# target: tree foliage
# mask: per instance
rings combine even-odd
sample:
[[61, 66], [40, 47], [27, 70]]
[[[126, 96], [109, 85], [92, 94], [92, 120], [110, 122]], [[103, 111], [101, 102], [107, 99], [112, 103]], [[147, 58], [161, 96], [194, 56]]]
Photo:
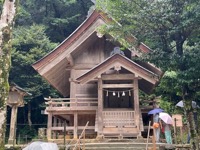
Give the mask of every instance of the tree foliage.
[[[45, 33], [45, 25], [38, 25], [34, 24], [31, 26], [17, 26], [13, 32], [13, 38], [12, 59], [12, 64], [9, 79], [10, 82], [13, 82], [22, 87], [27, 91], [33, 95], [31, 96], [25, 96], [24, 98], [27, 103], [23, 109], [19, 109], [19, 113], [18, 118], [18, 123], [27, 124], [25, 128], [19, 127], [17, 133], [22, 135], [24, 128], [28, 132], [34, 131], [41, 126], [34, 126], [31, 128], [26, 128], [29, 124], [30, 127], [31, 125], [39, 122], [36, 120], [40, 118], [40, 124], [45, 123], [46, 117], [47, 116], [41, 115], [41, 112], [44, 108], [39, 105], [44, 105], [44, 100], [43, 96], [52, 96], [56, 97], [58, 94], [47, 82], [43, 80], [41, 76], [33, 69], [31, 65], [57, 46], [57, 43], [51, 42]], [[31, 134], [27, 134], [31, 138], [30, 136], [36, 136]], [[10, 120], [8, 116], [8, 124]], [[36, 102], [38, 106], [35, 106]], [[26, 129], [31, 129], [29, 130]]]
[[34, 25], [30, 26], [24, 27], [19, 27], [14, 30], [13, 35], [13, 39], [12, 60], [12, 66], [10, 74], [10, 81], [15, 83], [22, 87], [25, 87], [26, 90], [31, 93], [33, 97], [37, 97], [44, 94], [50, 94], [50, 92], [46, 93], [50, 88], [48, 84], [40, 77], [32, 67], [31, 65], [35, 62], [41, 58], [47, 53], [56, 47], [57, 43], [52, 43], [46, 35], [45, 32], [45, 27], [42, 25]]
[[93, 4], [90, 0], [42, 0], [44, 1], [38, 0], [25, 0], [20, 2], [20, 9], [17, 17], [16, 24], [20, 26], [36, 24], [42, 24], [46, 26], [46, 32], [51, 41], [56, 42], [62, 42], [64, 38], [65, 38], [75, 30], [80, 23], [82, 23], [84, 19], [85, 19], [90, 6]]
[[11, 50], [12, 46], [11, 42], [12, 32], [12, 25], [13, 25], [17, 7], [16, 5], [16, 1], [15, 0], [9, 1], [11, 0], [9, 0], [0, 1], [1, 16], [0, 19], [0, 66], [0, 119], [0, 148], [1, 150], [5, 149], [5, 145], [4, 147], [5, 142], [6, 122], [6, 118], [7, 106], [6, 108], [8, 98], [9, 88], [9, 84], [8, 80], [11, 63], [10, 64], [11, 54]]
[[[136, 1], [124, 0], [109, 1], [105, 0], [97, 0], [97, 8], [105, 12], [113, 18], [116, 22], [107, 26], [107, 32], [118, 32], [121, 39], [128, 36], [136, 36], [138, 42], [144, 42], [152, 48], [152, 52], [143, 56], [142, 59], [152, 62], [158, 67], [159, 67], [165, 72], [170, 73], [168, 72], [175, 73], [173, 77], [167, 75], [163, 77], [160, 86], [162, 90], [159, 91], [159, 94], [171, 96], [174, 98], [182, 99], [186, 105], [185, 109], [189, 115], [194, 110], [191, 106], [192, 100], [198, 100], [200, 84], [200, 58], [199, 52], [200, 44], [199, 40], [200, 32], [200, 1], [194, 0], [189, 1], [187, 0], [153, 0], [149, 1], [145, 0]], [[194, 128], [194, 122], [190, 122], [192, 138], [197, 136], [196, 131]], [[197, 148], [198, 144], [195, 145], [193, 140], [193, 149]], [[137, 43], [130, 43], [137, 48]]]
[[[26, 106], [19, 109], [18, 118], [18, 123], [27, 124], [28, 120], [31, 119], [33, 124], [43, 124], [47, 123], [46, 119], [46, 115], [41, 115], [41, 110], [44, 110], [44, 97], [50, 96], [55, 97], [61, 97], [57, 91], [51, 87], [49, 83], [48, 83], [33, 69], [31, 65], [51, 51], [56, 47], [58, 43], [62, 41], [73, 32], [82, 21], [86, 18], [87, 12], [92, 3], [90, 0], [34, 0], [25, 0], [19, 2], [19, 7], [15, 23], [13, 35], [12, 62], [12, 64], [9, 78], [10, 84], [12, 81], [33, 95], [31, 96], [24, 96], [25, 100], [31, 107]], [[30, 128], [19, 126], [17, 130], [17, 136], [24, 133], [24, 128], [26, 133], [34, 131], [39, 127], [45, 127], [44, 125], [42, 126], [33, 126]], [[31, 110], [31, 118], [27, 119], [28, 114]], [[37, 135], [28, 134], [31, 136], [35, 136]], [[10, 120], [8, 117], [8, 124]]]

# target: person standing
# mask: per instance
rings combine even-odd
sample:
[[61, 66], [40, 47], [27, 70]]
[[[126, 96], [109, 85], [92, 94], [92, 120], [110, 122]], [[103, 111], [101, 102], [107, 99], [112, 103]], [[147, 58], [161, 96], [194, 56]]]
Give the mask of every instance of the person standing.
[[153, 126], [155, 133], [156, 143], [159, 143], [160, 141], [160, 132], [161, 126], [160, 128], [161, 123], [160, 125], [159, 113], [157, 113], [153, 115]]
[[162, 123], [163, 125], [161, 126], [165, 129], [164, 130], [165, 137], [167, 144], [172, 144], [172, 139], [171, 132], [170, 125], [163, 122]]

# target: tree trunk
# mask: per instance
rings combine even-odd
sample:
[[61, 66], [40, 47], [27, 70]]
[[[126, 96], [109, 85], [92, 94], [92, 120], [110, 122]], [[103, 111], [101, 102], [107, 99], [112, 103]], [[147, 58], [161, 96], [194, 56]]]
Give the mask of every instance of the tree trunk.
[[8, 98], [9, 86], [8, 80], [10, 67], [11, 63], [11, 38], [12, 24], [13, 26], [14, 19], [16, 12], [16, 0], [5, 0], [3, 5], [2, 10], [0, 21], [0, 150], [2, 150], [4, 149], [5, 141], [6, 121], [6, 103]]
[[193, 150], [199, 150], [199, 146], [198, 137], [196, 126], [194, 120], [194, 113], [195, 112], [192, 111], [188, 112], [188, 118], [190, 133], [190, 142], [192, 149]]
[[28, 106], [28, 124], [31, 130], [32, 125], [31, 116], [31, 106], [29, 101]]
[[199, 150], [199, 143], [198, 139], [197, 126], [197, 121], [195, 124], [194, 116], [194, 112], [195, 112], [193, 108], [192, 109], [192, 100], [189, 101], [189, 104], [186, 105], [185, 99], [184, 102], [183, 100], [185, 106], [189, 105], [190, 106], [191, 106], [190, 108], [186, 108], [184, 107], [185, 114], [187, 118], [188, 125], [188, 129], [189, 133], [188, 133], [190, 137], [190, 141], [191, 149], [194, 150]]

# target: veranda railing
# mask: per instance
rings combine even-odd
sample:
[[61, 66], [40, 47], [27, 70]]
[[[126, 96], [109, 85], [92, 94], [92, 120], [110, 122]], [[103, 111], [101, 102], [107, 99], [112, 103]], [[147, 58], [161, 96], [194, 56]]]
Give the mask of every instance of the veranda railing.
[[89, 98], [84, 97], [80, 98], [54, 98], [48, 97], [50, 98], [45, 98], [45, 100], [48, 100], [44, 103], [47, 105], [47, 110], [60, 109], [73, 109], [90, 108], [96, 108], [98, 104], [98, 98], [94, 98], [88, 97]]
[[103, 126], [106, 127], [134, 127], [135, 125], [134, 114], [135, 116], [134, 111], [103, 111]]

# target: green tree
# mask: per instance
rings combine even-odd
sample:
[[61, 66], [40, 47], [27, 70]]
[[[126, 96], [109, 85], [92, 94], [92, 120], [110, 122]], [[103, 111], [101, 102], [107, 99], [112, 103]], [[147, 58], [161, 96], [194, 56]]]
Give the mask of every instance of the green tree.
[[[32, 123], [32, 122], [31, 118], [35, 118], [36, 117], [31, 117], [31, 110], [34, 110], [31, 107], [33, 103], [32, 100], [34, 101], [38, 98], [42, 96], [50, 96], [48, 95], [55, 96], [59, 94], [45, 81], [39, 75], [32, 67], [31, 65], [36, 61], [42, 57], [47, 53], [57, 46], [57, 44], [50, 41], [48, 37], [46, 36], [45, 31], [45, 27], [42, 25], [31, 25], [33, 26], [29, 26], [17, 27], [13, 32], [13, 39], [12, 60], [12, 65], [9, 78], [10, 82], [13, 82], [22, 87], [30, 93], [33, 95], [25, 98], [26, 101], [28, 102], [26, 107], [28, 108], [28, 115], [25, 115], [29, 118], [23, 118], [28, 121], [29, 126], [31, 127]], [[38, 112], [32, 111], [36, 114]], [[23, 123], [27, 123], [26, 120], [25, 122], [21, 122]], [[38, 109], [39, 111], [39, 107], [38, 105]]]
[[61, 42], [79, 26], [85, 19], [90, 6], [93, 4], [90, 0], [25, 0], [20, 2], [20, 8], [16, 21], [16, 25], [22, 26], [27, 25], [32, 25], [33, 23], [38, 24], [42, 24], [46, 26], [46, 32], [51, 41], [56, 42]]
[[10, 75], [10, 81], [15, 83], [20, 86], [23, 87], [35, 97], [39, 96], [43, 94], [50, 88], [48, 84], [42, 80], [42, 79], [31, 66], [34, 62], [38, 60], [57, 46], [57, 43], [52, 43], [46, 35], [45, 32], [45, 26], [41, 25], [31, 25], [33, 26], [29, 26], [17, 27], [13, 32], [13, 39], [12, 60], [12, 65]]
[[196, 0], [154, 0], [150, 1], [142, 0], [138, 1], [122, 0], [111, 1], [103, 0], [97, 0], [97, 7], [111, 16], [120, 24], [120, 26], [113, 23], [107, 26], [107, 32], [117, 33], [119, 39], [129, 36], [133, 36], [137, 37], [137, 42], [132, 42], [130, 46], [135, 46], [137, 50], [138, 43], [142, 41], [152, 48], [152, 52], [143, 56], [144, 60], [149, 61], [153, 63], [164, 71], [175, 71], [175, 80], [164, 80], [169, 83], [173, 81], [173, 86], [166, 86], [171, 84], [166, 84], [163, 93], [169, 88], [174, 90], [174, 93], [184, 101], [185, 105], [184, 109], [187, 114], [192, 139], [191, 142], [193, 149], [199, 149], [197, 130], [195, 130], [193, 115], [192, 100], [196, 100], [199, 92], [200, 78], [200, 61], [199, 52], [200, 45], [199, 41], [200, 31], [200, 2]]
[[3, 150], [4, 148], [6, 125], [6, 103], [8, 98], [9, 86], [8, 80], [10, 67], [11, 49], [11, 39], [12, 27], [14, 20], [14, 19], [16, 12], [16, 3], [18, 3], [14, 0], [10, 1], [11, 0], [6, 0], [2, 1], [2, 0], [0, 2], [1, 13], [0, 24], [0, 111], [0, 137], [0, 150]]
[[[86, 17], [88, 9], [93, 3], [89, 0], [29, 0], [19, 1], [19, 7], [18, 12], [16, 16], [15, 26], [13, 35], [14, 35], [12, 55], [12, 65], [9, 80], [10, 82], [14, 82], [21, 87], [25, 89], [33, 95], [30, 97], [25, 97], [25, 100], [29, 103], [23, 108], [19, 109], [18, 122], [25, 124], [29, 121], [29, 125], [36, 123], [40, 124], [45, 123], [45, 116], [40, 114], [40, 110], [44, 108], [44, 100], [43, 96], [50, 96], [57, 97], [58, 93], [45, 81], [41, 77], [31, 66], [35, 62], [40, 59], [49, 52], [54, 49], [58, 42], [62, 41], [78, 27]], [[19, 133], [19, 130], [23, 130], [20, 125], [18, 129]], [[27, 115], [22, 114], [29, 114], [27, 119]], [[43, 117], [43, 120], [38, 118]], [[32, 126], [31, 129], [32, 130], [34, 126]]]

